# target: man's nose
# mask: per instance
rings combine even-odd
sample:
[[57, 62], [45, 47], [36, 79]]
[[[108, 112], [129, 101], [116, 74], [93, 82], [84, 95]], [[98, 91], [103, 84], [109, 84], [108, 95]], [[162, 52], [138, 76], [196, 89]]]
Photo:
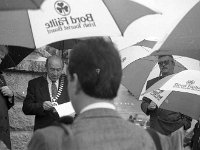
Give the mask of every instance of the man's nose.
[[54, 69], [53, 74], [56, 75], [57, 73], [56, 69], [55, 71]]
[[54, 70], [53, 73], [54, 75], [58, 75], [58, 71], [56, 70]]

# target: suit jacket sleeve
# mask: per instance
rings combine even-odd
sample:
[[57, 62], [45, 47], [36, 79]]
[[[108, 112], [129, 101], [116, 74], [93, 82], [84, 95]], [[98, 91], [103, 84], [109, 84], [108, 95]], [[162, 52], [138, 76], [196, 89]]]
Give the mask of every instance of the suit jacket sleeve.
[[27, 94], [25, 99], [23, 103], [22, 112], [23, 110], [24, 114], [29, 115], [44, 115], [46, 114], [44, 109], [43, 108], [43, 104], [42, 102], [38, 102], [36, 99], [35, 94], [35, 90], [36, 88], [34, 82], [30, 81], [29, 81], [27, 90]]
[[10, 97], [6, 97], [7, 101], [7, 106], [9, 110], [13, 105], [14, 107], [14, 94], [11, 99], [11, 103], [8, 99]]
[[190, 128], [192, 123], [192, 118], [188, 116], [181, 114], [183, 120], [184, 130], [186, 130]]
[[[149, 104], [151, 103], [151, 99], [147, 98], [148, 97], [143, 97], [142, 101], [141, 106], [142, 111], [147, 115], [150, 115], [150, 113], [155, 111], [157, 108], [153, 110], [149, 111], [148, 108]], [[155, 78], [147, 82], [146, 89], [147, 89], [153, 85], [153, 84], [159, 80], [159, 78]]]
[[147, 115], [150, 115], [150, 110], [149, 112], [148, 107], [151, 101], [149, 98], [145, 97], [144, 96], [142, 100], [141, 107], [142, 111]]
[[[7, 100], [10, 98], [7, 96], [2, 96], [6, 99], [6, 103], [9, 110], [13, 105], [14, 107], [14, 94], [11, 99], [11, 101]], [[6, 82], [2, 74], [1, 73], [0, 77], [2, 81], [1, 85], [0, 86], [7, 86]]]

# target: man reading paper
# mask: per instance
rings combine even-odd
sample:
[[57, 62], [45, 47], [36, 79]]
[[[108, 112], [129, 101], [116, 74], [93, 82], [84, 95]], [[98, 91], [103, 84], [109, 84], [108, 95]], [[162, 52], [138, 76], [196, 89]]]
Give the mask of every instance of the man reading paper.
[[67, 88], [67, 84], [68, 84], [66, 75], [62, 74], [64, 64], [61, 58], [55, 55], [49, 57], [46, 61], [46, 65], [47, 75], [39, 77], [35, 79], [29, 81], [28, 85], [27, 94], [25, 100], [24, 100], [22, 109], [25, 114], [28, 115], [35, 115], [35, 123], [34, 130], [35, 130], [46, 127], [50, 125], [55, 121], [59, 119], [59, 116], [55, 110], [54, 106], [64, 103], [69, 102], [69, 98]]

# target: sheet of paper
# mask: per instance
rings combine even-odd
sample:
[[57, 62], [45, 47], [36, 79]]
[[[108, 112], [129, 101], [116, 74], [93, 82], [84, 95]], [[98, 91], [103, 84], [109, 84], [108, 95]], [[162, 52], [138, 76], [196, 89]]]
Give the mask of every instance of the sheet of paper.
[[68, 103], [59, 104], [61, 105], [54, 106], [60, 117], [66, 116], [69, 115], [73, 115], [71, 114], [75, 113], [74, 109], [71, 103], [72, 102], [66, 102]]

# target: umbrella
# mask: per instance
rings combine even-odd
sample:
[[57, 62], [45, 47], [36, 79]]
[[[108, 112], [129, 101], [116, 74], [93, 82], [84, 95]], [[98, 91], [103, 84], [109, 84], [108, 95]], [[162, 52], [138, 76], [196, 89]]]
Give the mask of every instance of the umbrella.
[[[155, 56], [151, 56], [147, 55], [152, 51], [147, 51], [147, 49], [140, 48], [136, 47], [133, 46], [133, 47], [120, 51], [122, 59], [122, 63], [123, 73], [121, 84], [125, 86], [136, 98], [141, 100], [140, 94], [146, 89], [146, 82], [151, 79], [159, 76], [160, 75], [160, 71], [159, 67], [157, 63], [157, 57]], [[194, 59], [180, 56], [174, 56], [175, 61], [175, 65], [174, 72], [177, 73], [184, 70], [189, 69], [191, 69], [200, 70], [199, 61]]]
[[56, 49], [64, 51], [65, 50], [72, 49], [72, 47], [80, 40], [76, 39], [68, 39], [70, 40], [66, 40], [55, 42], [47, 45], [55, 48], [56, 48]]
[[35, 50], [33, 49], [23, 47], [13, 46], [7, 46], [8, 48], [8, 53], [2, 61], [0, 65], [0, 70], [3, 70], [11, 67], [15, 67], [27, 56], [32, 52]]
[[123, 34], [128, 26], [135, 20], [145, 15], [154, 14], [156, 13], [152, 11], [152, 10], [148, 8], [143, 6], [143, 5], [138, 4], [132, 0], [103, 0], [104, 3], [108, 9], [115, 21], [122, 34]]
[[73, 39], [85, 37], [98, 36], [121, 36], [128, 25], [136, 19], [142, 16], [155, 13], [155, 12], [144, 6], [140, 4], [133, 1], [127, 0], [75, 0], [64, 0], [60, 1], [54, 0], [47, 0], [42, 3], [41, 10], [32, 10], [24, 11], [26, 10], [16, 11], [2, 11], [0, 14], [0, 44], [5, 45], [13, 45], [26, 47], [33, 48], [38, 48], [51, 43], [68, 39]]
[[146, 47], [153, 48], [157, 42], [158, 41], [155, 41], [143, 39], [144, 40], [137, 42], [139, 43], [133, 44], [136, 46], [142, 46]]
[[43, 2], [45, 0], [1, 0], [0, 3], [1, 3], [0, 8], [0, 10], [14, 10], [29, 9], [36, 9], [40, 8], [40, 6]]
[[200, 45], [200, 29], [199, 31], [200, 23], [200, 18], [199, 20], [200, 12], [200, 2], [198, 1], [185, 15], [175, 27], [169, 35], [161, 46], [159, 45], [156, 49], [158, 50], [152, 53], [154, 54], [151, 55], [155, 55], [168, 54], [184, 56], [200, 60], [200, 51], [199, 53]]
[[198, 120], [200, 116], [200, 71], [196, 70], [185, 70], [175, 74], [171, 75], [164, 78], [160, 80], [150, 87], [143, 95], [144, 96], [151, 98], [154, 102], [158, 104], [158, 107], [169, 110], [173, 111], [180, 112], [193, 118]]
[[61, 54], [60, 52], [62, 58], [66, 61], [67, 61], [68, 57], [68, 50], [73, 48], [73, 46], [79, 42], [79, 39], [68, 39], [70, 40], [66, 40], [55, 42], [47, 45], [49, 46], [57, 49], [60, 50]]

